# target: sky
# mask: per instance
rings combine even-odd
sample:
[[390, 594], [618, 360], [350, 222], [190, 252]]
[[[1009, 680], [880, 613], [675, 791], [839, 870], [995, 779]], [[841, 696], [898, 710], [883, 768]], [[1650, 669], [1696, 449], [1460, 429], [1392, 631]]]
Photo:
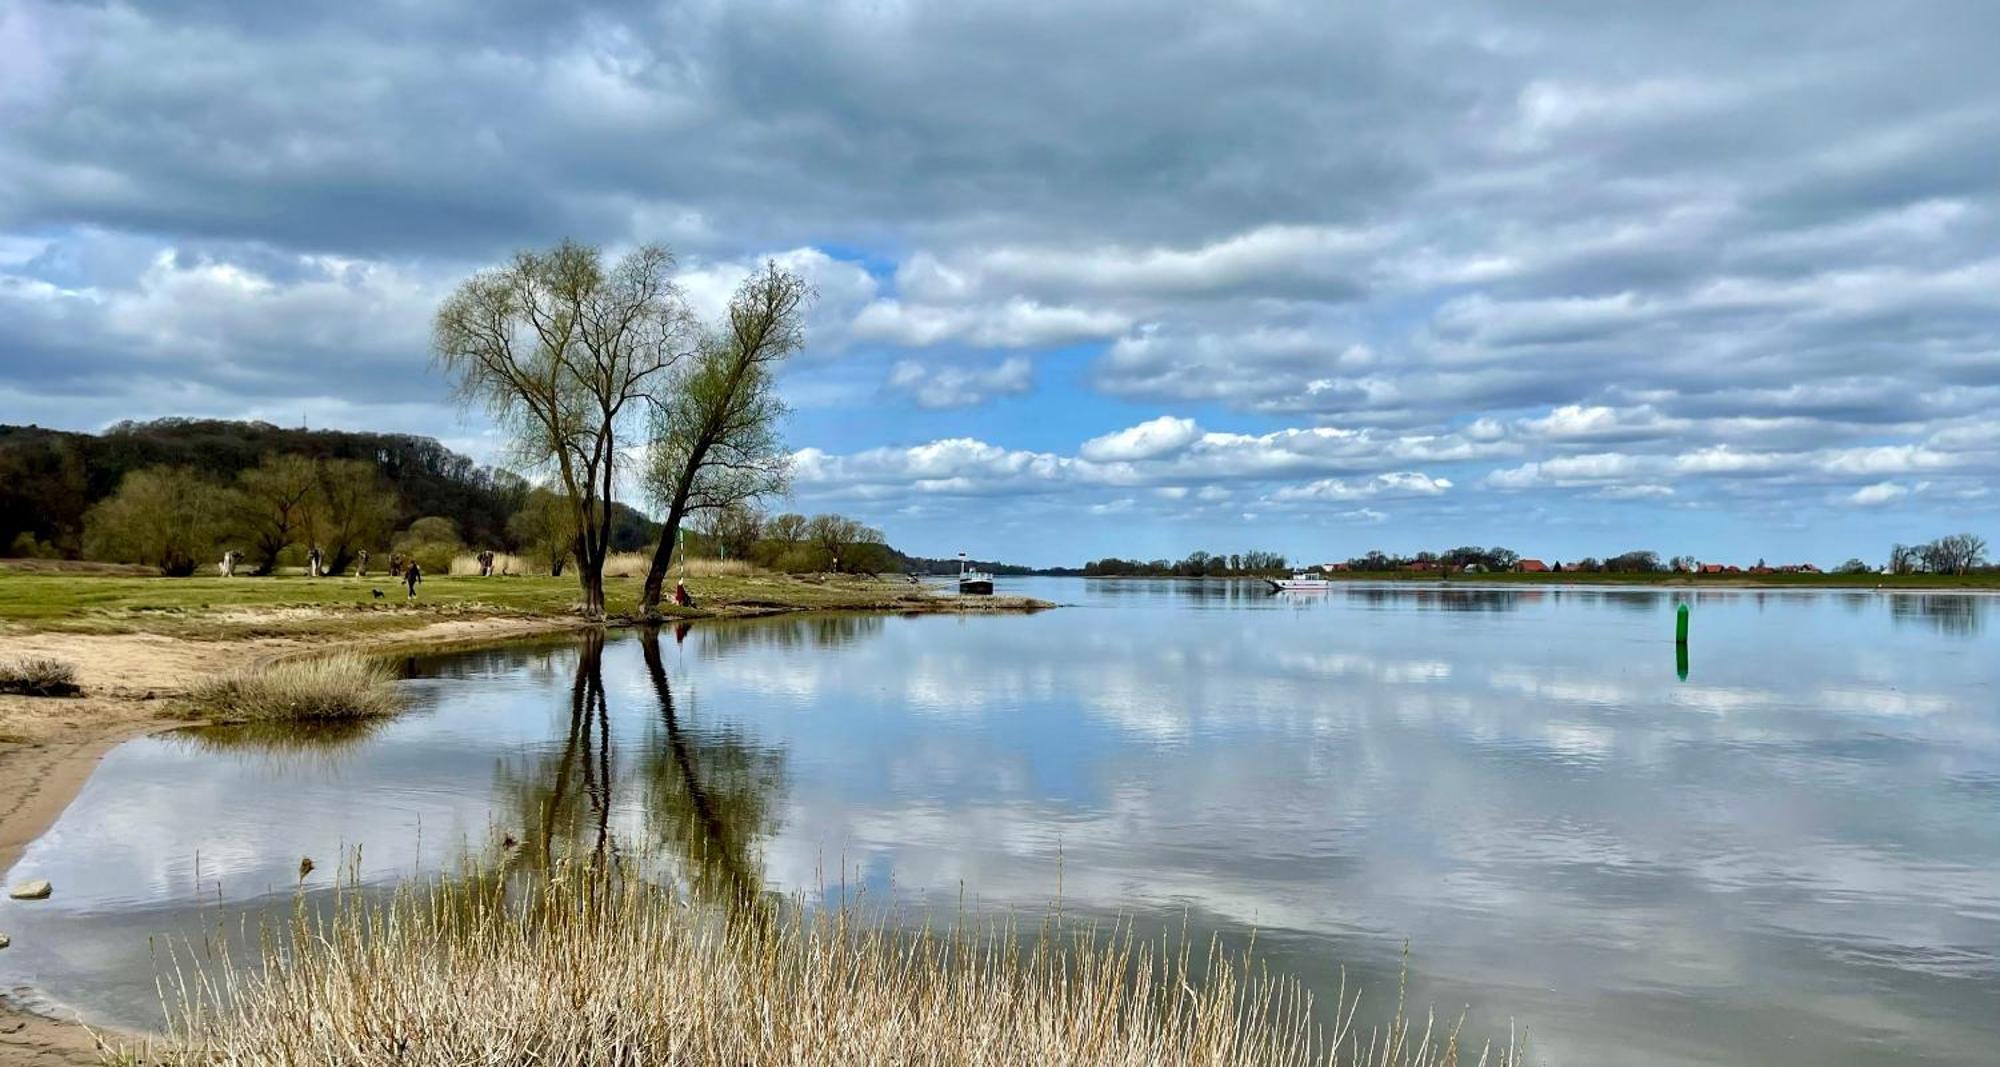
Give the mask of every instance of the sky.
[[185, 415], [427, 434], [489, 462], [502, 444], [429, 363], [430, 316], [453, 285], [515, 251], [571, 237], [618, 251], [646, 241], [673, 247], [688, 301], [712, 317], [747, 271], [772, 258], [816, 285], [807, 347], [783, 373], [795, 490], [779, 507], [860, 516], [906, 551], [1049, 564], [1263, 548], [1310, 560], [1481, 543], [1553, 560], [1642, 548], [1727, 561], [1881, 559], [1889, 545], [1967, 529], [2000, 538], [2000, 63], [2000, 6], [1985, 2], [1291, 4], [777, 2], [586, 4], [358, 1], [333, 7], [210, 0], [132, 5], [0, 0], [0, 421], [94, 431], [119, 420]]

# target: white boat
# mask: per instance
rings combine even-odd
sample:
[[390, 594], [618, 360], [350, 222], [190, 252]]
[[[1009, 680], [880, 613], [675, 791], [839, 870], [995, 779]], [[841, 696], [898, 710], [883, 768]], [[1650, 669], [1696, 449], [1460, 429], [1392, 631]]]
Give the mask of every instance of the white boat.
[[969, 568], [965, 553], [961, 552], [959, 556], [961, 569], [958, 579], [958, 592], [962, 594], [989, 595], [994, 592], [993, 576], [989, 573]]
[[1315, 576], [1308, 573], [1296, 573], [1287, 579], [1264, 579], [1274, 592], [1317, 592], [1329, 590], [1334, 583], [1324, 578]]

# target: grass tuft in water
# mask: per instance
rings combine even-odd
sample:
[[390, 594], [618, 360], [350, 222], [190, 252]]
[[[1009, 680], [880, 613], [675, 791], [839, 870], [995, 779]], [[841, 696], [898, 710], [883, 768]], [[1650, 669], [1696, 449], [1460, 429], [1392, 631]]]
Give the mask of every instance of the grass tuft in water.
[[242, 673], [221, 677], [197, 686], [186, 699], [182, 709], [191, 715], [238, 723], [324, 723], [372, 718], [394, 713], [403, 707], [393, 672], [384, 662], [350, 652], [325, 657], [281, 661]]
[[1368, 1065], [1372, 1067], [1511, 1066], [1523, 1061], [1515, 1048], [1463, 1048], [1457, 1034], [1398, 1016], [1388, 1028], [1361, 1033], [1344, 987], [1332, 1033], [1310, 1024], [1311, 998], [1297, 983], [1216, 945], [1196, 959], [1186, 948], [1140, 940], [1125, 926], [1107, 936], [1046, 921], [1034, 937], [1006, 925], [936, 934], [862, 922], [851, 910], [741, 908], [731, 920], [639, 878], [563, 866], [526, 888], [489, 876], [416, 883], [383, 900], [348, 890], [327, 913], [299, 907], [287, 929], [268, 933], [260, 966], [240, 969], [224, 961], [180, 972], [166, 984], [167, 1037], [123, 1052], [124, 1062], [337, 1064], [424, 1067], [474, 1063], [767, 1065], [842, 1064], [973, 1065]]

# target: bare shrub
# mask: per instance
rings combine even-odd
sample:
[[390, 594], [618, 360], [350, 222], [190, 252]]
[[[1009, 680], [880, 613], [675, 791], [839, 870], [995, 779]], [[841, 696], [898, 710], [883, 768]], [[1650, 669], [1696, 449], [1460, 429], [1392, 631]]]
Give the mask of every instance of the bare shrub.
[[45, 697], [75, 695], [81, 691], [76, 681], [74, 667], [66, 662], [50, 658], [26, 658], [0, 665], [0, 692]]

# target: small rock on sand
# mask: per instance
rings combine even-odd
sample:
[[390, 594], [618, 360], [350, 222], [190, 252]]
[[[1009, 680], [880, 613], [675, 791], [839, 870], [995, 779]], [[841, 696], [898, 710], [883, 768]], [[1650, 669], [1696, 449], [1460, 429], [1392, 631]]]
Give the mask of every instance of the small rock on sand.
[[53, 893], [50, 883], [44, 880], [36, 880], [17, 885], [9, 892], [12, 899], [27, 900], [47, 899]]
[[5, 949], [11, 945], [11, 938], [5, 934], [0, 934], [0, 949]]

